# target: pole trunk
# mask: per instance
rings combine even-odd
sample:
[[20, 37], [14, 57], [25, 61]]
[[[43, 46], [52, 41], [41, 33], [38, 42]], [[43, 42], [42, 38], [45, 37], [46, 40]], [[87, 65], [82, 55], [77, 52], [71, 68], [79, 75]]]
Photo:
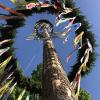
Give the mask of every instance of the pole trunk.
[[43, 74], [42, 89], [42, 100], [77, 100], [77, 97], [75, 96], [75, 92], [73, 88], [72, 88], [70, 83], [65, 72], [64, 71], [63, 67], [57, 54], [52, 41], [49, 37], [49, 35], [46, 31], [45, 34], [45, 35], [47, 39], [44, 40], [43, 53]]

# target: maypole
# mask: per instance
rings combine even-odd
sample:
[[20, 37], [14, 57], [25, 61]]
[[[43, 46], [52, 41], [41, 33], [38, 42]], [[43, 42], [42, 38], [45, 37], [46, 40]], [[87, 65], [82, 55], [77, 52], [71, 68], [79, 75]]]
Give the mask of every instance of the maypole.
[[[10, 32], [21, 26], [21, 23], [17, 23], [20, 21], [20, 22], [24, 20], [28, 16], [34, 12], [44, 12], [46, 11], [51, 12], [55, 14], [55, 22], [51, 23], [51, 22], [45, 19], [39, 19], [35, 24], [34, 28], [34, 32], [28, 37], [27, 36], [27, 40], [42, 40], [43, 42], [43, 62], [42, 81], [42, 93], [40, 87], [39, 90], [33, 86], [29, 85], [30, 83], [23, 85], [17, 85], [24, 88], [25, 88], [19, 96], [19, 99], [23, 99], [22, 98], [25, 92], [25, 90], [36, 94], [41, 95], [41, 100], [78, 100], [79, 93], [80, 89], [80, 84], [81, 76], [82, 72], [86, 72], [89, 68], [87, 63], [89, 62], [90, 58], [90, 53], [93, 53], [93, 49], [90, 40], [87, 36], [87, 34], [83, 29], [82, 27], [84, 26], [81, 22], [77, 22], [78, 17], [75, 13], [75, 15], [72, 14], [75, 11], [71, 8], [69, 8], [65, 7], [65, 1], [63, 0], [51, 0], [51, 3], [47, 0], [44, 1], [46, 2], [42, 2], [34, 3], [36, 2], [22, 4], [23, 9], [17, 10], [16, 8], [16, 11], [1, 4], [0, 3], [0, 8], [1, 8], [13, 14], [9, 15], [1, 14], [0, 17], [1, 20], [5, 20], [8, 22], [5, 25], [0, 27], [0, 31], [2, 34], [0, 35], [4, 35], [4, 39], [0, 40], [0, 46], [2, 47], [0, 50], [0, 57], [4, 57], [5, 59], [4, 55], [8, 56], [7, 52], [12, 48], [8, 47], [6, 48], [2, 46], [2, 45], [12, 40], [10, 39], [5, 37], [4, 33], [6, 32]], [[70, 35], [69, 32], [73, 33], [74, 32], [78, 33], [76, 34], [78, 35], [74, 38], [73, 43], [74, 50], [67, 55], [66, 61], [68, 62], [72, 56], [72, 54], [76, 51], [78, 51], [83, 50], [81, 59], [77, 62], [81, 63], [77, 66], [80, 68], [76, 68], [79, 70], [74, 74], [76, 74], [74, 79], [70, 82], [66, 73], [63, 68], [64, 67], [61, 62], [54, 46], [52, 39], [59, 38], [64, 38], [63, 43], [64, 44], [66, 44], [69, 40]], [[0, 78], [5, 80], [4, 81], [0, 80], [3, 84], [8, 81], [9, 77], [11, 78], [15, 77], [14, 81], [19, 81], [19, 82], [16, 83], [21, 84], [19, 79], [17, 79], [17, 75], [14, 71], [16, 68], [13, 69], [12, 73], [8, 73], [9, 71], [8, 69], [13, 67], [14, 63], [9, 67], [7, 67], [7, 72], [6, 69], [6, 65], [8, 64], [7, 62], [3, 62], [0, 66], [1, 67], [0, 72], [1, 70], [0, 74], [4, 74]], [[66, 23], [66, 27], [60, 28], [64, 31], [60, 32], [59, 33], [59, 28], [57, 33], [53, 30], [64, 23]], [[3, 97], [6, 93], [9, 90], [2, 92], [1, 98], [2, 97]], [[70, 17], [66, 14], [70, 13], [74, 16], [72, 17], [73, 16]], [[3, 86], [1, 86], [0, 88], [1, 90]], [[81, 39], [84, 38], [84, 41]], [[29, 96], [26, 97], [29, 98]]]
[[[41, 36], [41, 39], [43, 39], [43, 71], [42, 75], [43, 73], [42, 88], [42, 100], [77, 100], [77, 97], [75, 96], [75, 92], [73, 88], [72, 88], [67, 76], [67, 75], [64, 71], [63, 67], [57, 53], [55, 49], [51, 38], [53, 38], [53, 27], [50, 23], [49, 21], [41, 20], [40, 21], [36, 23], [36, 28], [35, 26], [36, 32], [36, 36], [39, 37]], [[41, 33], [40, 31], [41, 28]]]

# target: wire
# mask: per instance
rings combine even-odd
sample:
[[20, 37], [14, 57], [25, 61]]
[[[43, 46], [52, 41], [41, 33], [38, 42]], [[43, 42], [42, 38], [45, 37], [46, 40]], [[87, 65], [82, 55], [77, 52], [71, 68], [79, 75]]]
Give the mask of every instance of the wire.
[[31, 60], [30, 61], [26, 67], [24, 71], [25, 73], [26, 71], [32, 63], [35, 57], [36, 56], [32, 56]]

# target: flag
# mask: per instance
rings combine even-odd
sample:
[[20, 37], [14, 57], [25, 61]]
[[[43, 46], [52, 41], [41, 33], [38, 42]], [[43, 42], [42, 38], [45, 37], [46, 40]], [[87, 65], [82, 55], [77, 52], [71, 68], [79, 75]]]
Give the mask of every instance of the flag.
[[90, 51], [92, 52], [93, 50], [93, 48], [89, 40], [90, 39], [87, 39], [87, 43]]
[[64, 39], [63, 44], [66, 44], [67, 43], [69, 39], [69, 35], [66, 35], [68, 36]]
[[70, 20], [71, 19], [73, 18], [64, 18], [60, 19], [56, 24], [56, 28], [57, 27], [61, 24]]
[[7, 40], [0, 41], [0, 46], [3, 44], [8, 42], [12, 40], [11, 39], [7, 39]]
[[11, 80], [5, 84], [5, 85], [0, 88], [0, 99], [2, 97], [5, 92], [7, 92], [8, 88], [9, 90], [9, 85], [12, 83], [13, 79]]
[[10, 47], [8, 47], [4, 49], [0, 49], [0, 56], [10, 49]]
[[25, 15], [21, 13], [15, 11], [10, 8], [5, 6], [2, 4], [0, 4], [0, 8], [1, 8], [9, 12], [18, 16], [24, 17]]
[[17, 99], [17, 100], [21, 100], [23, 96], [24, 95], [26, 90], [24, 89], [21, 93]]
[[76, 36], [73, 42], [73, 44], [76, 48], [76, 46], [80, 41], [81, 40], [84, 33], [83, 31], [77, 36]]
[[73, 18], [69, 20], [69, 24], [63, 29], [67, 29], [70, 28], [73, 24], [73, 23], [76, 18], [77, 17], [73, 17]]
[[11, 56], [7, 58], [4, 62], [0, 63], [0, 74], [1, 74], [11, 59], [13, 57]]

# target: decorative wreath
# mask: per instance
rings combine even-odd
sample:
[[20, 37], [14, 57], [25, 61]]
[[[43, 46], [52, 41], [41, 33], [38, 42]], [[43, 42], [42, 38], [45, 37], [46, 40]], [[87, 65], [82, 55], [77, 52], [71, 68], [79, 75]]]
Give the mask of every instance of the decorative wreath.
[[[7, 24], [3, 25], [0, 25], [0, 48], [1, 46], [0, 53], [0, 67], [2, 67], [2, 69], [0, 69], [1, 80], [0, 81], [4, 80], [8, 75], [10, 73], [14, 71], [13, 75], [10, 77], [14, 77], [13, 81], [18, 83], [18, 86], [22, 88], [26, 88], [26, 90], [27, 90], [34, 93], [41, 93], [40, 88], [35, 87], [35, 85], [30, 85], [32, 84], [28, 83], [24, 76], [24, 82], [23, 84], [23, 79], [21, 79], [21, 75], [19, 75], [20, 70], [18, 70], [18, 67], [17, 60], [14, 56], [13, 51], [15, 50], [13, 47], [14, 39], [16, 36], [16, 29], [17, 29], [22, 26], [24, 26], [25, 17], [31, 16], [34, 13], [38, 13], [47, 12], [55, 14], [57, 17], [56, 16], [56, 20], [58, 23], [60, 19], [71, 18], [75, 17], [73, 24], [77, 23], [81, 23], [81, 25], [76, 31], [76, 38], [82, 31], [83, 32], [86, 34], [81, 33], [83, 34], [81, 36], [83, 45], [80, 49], [79, 43], [75, 50], [78, 50], [77, 61], [75, 65], [71, 66], [72, 68], [72, 70], [69, 75], [69, 80], [72, 81], [74, 80], [75, 76], [77, 76], [77, 72], [78, 72], [81, 70], [81, 73], [80, 74], [84, 76], [84, 75], [88, 73], [92, 67], [96, 58], [95, 57], [96, 53], [95, 52], [95, 45], [96, 47], [95, 39], [93, 33], [89, 30], [89, 26], [83, 15], [80, 15], [80, 12], [78, 8], [76, 8], [70, 0], [67, 0], [65, 3], [65, 7], [67, 7], [71, 9], [71, 10], [73, 10], [66, 14], [66, 13], [64, 10], [64, 8], [59, 7], [59, 4], [53, 3], [46, 2], [42, 4], [37, 2], [37, 3], [30, 4], [30, 3], [27, 5], [28, 4], [22, 5], [20, 3], [19, 7], [14, 10], [10, 9], [9, 7], [7, 10], [5, 6], [0, 4], [0, 7], [9, 11], [10, 12], [8, 15], [0, 14], [0, 19], [4, 18]], [[41, 23], [42, 24], [47, 24], [45, 28], [51, 33], [51, 39], [53, 36], [53, 26], [49, 21], [42, 19], [44, 20], [39, 20], [35, 25], [34, 27], [35, 31], [34, 30], [35, 35], [34, 39], [42, 39], [44, 38], [42, 32], [43, 32]], [[86, 61], [86, 66], [85, 65], [83, 62], [84, 62], [87, 56], [89, 56], [87, 63]], [[90, 43], [92, 47], [92, 51], [90, 50], [88, 43]], [[82, 66], [83, 69], [81, 69], [80, 70], [80, 66]], [[69, 58], [72, 56], [70, 55], [67, 57]], [[1, 73], [1, 71], [3, 71], [6, 73]], [[76, 40], [76, 42], [78, 42], [77, 37]], [[32, 6], [30, 9], [29, 7], [32, 5]], [[73, 53], [74, 51], [70, 52]], [[84, 67], [88, 66], [87, 68]], [[73, 20], [68, 20], [71, 21]], [[5, 67], [4, 65], [5, 62]], [[44, 26], [46, 25], [42, 25]], [[77, 27], [76, 25], [75, 27]], [[80, 38], [79, 36], [78, 38]], [[88, 47], [89, 49], [87, 49]], [[65, 41], [66, 43], [66, 40]], [[11, 48], [8, 48], [9, 47]], [[4, 49], [5, 48], [7, 49]]]

